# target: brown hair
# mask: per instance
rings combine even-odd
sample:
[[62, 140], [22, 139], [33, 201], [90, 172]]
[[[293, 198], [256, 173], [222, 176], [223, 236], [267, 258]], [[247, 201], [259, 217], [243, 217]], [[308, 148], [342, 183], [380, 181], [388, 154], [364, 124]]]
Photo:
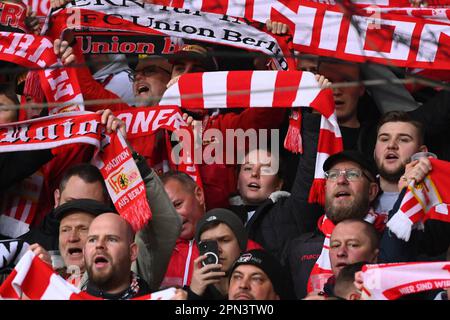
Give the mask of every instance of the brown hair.
[[377, 130], [377, 136], [381, 126], [382, 126], [386, 123], [393, 122], [402, 122], [409, 123], [415, 127], [416, 128], [419, 140], [419, 144], [422, 145], [424, 142], [424, 127], [422, 123], [413, 119], [407, 112], [401, 111], [392, 111], [386, 113], [382, 115], [378, 123]]

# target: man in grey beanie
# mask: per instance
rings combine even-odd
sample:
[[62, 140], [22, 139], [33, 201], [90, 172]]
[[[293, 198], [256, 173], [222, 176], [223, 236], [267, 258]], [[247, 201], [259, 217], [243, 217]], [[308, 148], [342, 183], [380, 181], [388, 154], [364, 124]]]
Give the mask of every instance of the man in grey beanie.
[[247, 233], [244, 226], [238, 216], [228, 209], [217, 208], [209, 211], [197, 222], [195, 238], [197, 243], [208, 240], [217, 242], [219, 260], [217, 264], [207, 264], [203, 265], [202, 262], [207, 258], [206, 255], [200, 255], [194, 262], [194, 269], [191, 284], [187, 289], [188, 293], [188, 300], [223, 300], [227, 298], [229, 282], [228, 281], [228, 273], [234, 263], [241, 253], [247, 250]]

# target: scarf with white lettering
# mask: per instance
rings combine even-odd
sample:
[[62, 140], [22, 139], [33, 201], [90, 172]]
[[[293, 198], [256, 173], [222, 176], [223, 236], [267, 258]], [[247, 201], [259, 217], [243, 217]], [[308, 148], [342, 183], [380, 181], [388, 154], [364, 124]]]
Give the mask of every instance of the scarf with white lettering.
[[185, 13], [170, 7], [156, 5], [147, 3], [129, 2], [124, 5], [98, 1], [94, 3], [87, 3], [77, 2], [75, 6], [70, 5], [65, 9], [55, 12], [50, 19], [51, 27], [46, 27], [46, 34], [57, 39], [66, 29], [87, 29], [91, 31], [122, 31], [153, 35], [162, 35], [237, 47], [242, 49], [261, 52], [272, 57], [277, 69], [285, 70], [289, 67], [295, 69], [295, 62], [290, 53], [291, 45], [291, 40], [289, 36], [280, 36], [267, 33], [256, 28], [250, 22], [213, 13], [195, 12]]
[[[90, 295], [71, 284], [55, 273], [50, 266], [37, 257], [29, 250], [22, 258], [8, 277], [0, 287], [0, 299], [27, 300], [102, 300], [101, 298], [95, 297]], [[160, 291], [133, 299], [131, 300], [169, 300], [175, 295], [175, 288], [170, 288], [165, 290]]]
[[151, 212], [146, 198], [145, 187], [139, 172], [124, 139], [119, 132], [107, 134], [100, 122], [101, 115], [83, 112], [59, 114], [42, 118], [0, 126], [0, 152], [12, 152], [16, 151], [49, 149], [68, 144], [77, 143], [85, 143], [95, 146], [97, 151], [92, 161], [100, 170], [105, 180], [108, 191], [118, 211], [132, 226], [136, 231], [144, 226], [151, 217]]
[[[172, 137], [168, 133], [173, 133], [177, 137], [177, 130], [181, 129], [188, 134], [191, 141], [195, 139], [191, 128], [182, 120], [180, 112], [178, 108], [168, 107], [146, 107], [144, 108], [133, 108], [114, 113], [114, 115], [125, 122], [127, 130], [127, 138], [132, 146], [133, 144], [133, 139], [145, 136], [149, 136], [154, 134], [160, 129], [165, 129], [164, 136], [165, 143], [156, 150], [155, 146], [153, 152], [157, 152], [161, 157], [163, 164], [162, 172], [166, 172], [171, 168], [188, 174], [196, 183], [199, 187], [203, 187], [199, 169], [193, 158], [194, 150], [194, 143], [188, 143], [183, 146], [183, 141], [180, 142], [182, 147], [178, 153], [179, 161], [176, 161], [172, 155], [173, 150], [171, 142]], [[164, 163], [168, 163], [168, 168], [164, 168]]]
[[61, 62], [54, 53], [53, 48], [53, 43], [46, 37], [37, 36], [28, 34], [5, 32], [0, 32], [0, 60], [4, 60], [32, 69], [38, 69], [40, 84], [46, 96], [47, 102], [56, 102], [61, 103], [62, 107], [55, 107], [49, 108], [49, 114], [55, 114], [60, 112], [79, 111], [84, 110], [83, 101], [75, 70], [72, 68], [63, 68]]
[[361, 299], [368, 300], [395, 300], [405, 295], [443, 288], [450, 288], [450, 262], [422, 262], [381, 264], [367, 265], [363, 266], [362, 272], [363, 286]]
[[[450, 51], [450, 42], [448, 36], [450, 32], [450, 8], [447, 0], [427, 0], [429, 6], [433, 5], [439, 7], [403, 9], [409, 5], [407, 0], [354, 0], [345, 2], [329, 0], [318, 0], [274, 1], [270, 2], [264, 1], [244, 0], [239, 2], [226, 0], [200, 0], [196, 1], [172, 0], [169, 5], [193, 11], [198, 10], [243, 18], [264, 23], [268, 19], [285, 23], [289, 26], [293, 37], [293, 48], [299, 52], [333, 57], [349, 61], [358, 62], [372, 61], [378, 63], [403, 67], [450, 70], [450, 62], [448, 58]], [[403, 10], [392, 10], [401, 6]]]
[[[324, 188], [325, 182], [323, 170], [323, 163], [330, 155], [343, 151], [342, 140], [334, 109], [334, 103], [331, 90], [320, 88], [312, 73], [297, 71], [229, 71], [227, 72], [214, 72], [187, 74], [181, 76], [178, 82], [166, 90], [165, 94], [161, 100], [159, 105], [176, 105], [186, 108], [198, 109], [272, 107], [310, 107], [322, 114], [320, 129], [314, 179], [309, 198], [310, 202], [324, 203]], [[285, 144], [290, 144], [289, 140], [295, 138], [293, 135], [287, 135]]]
[[22, 32], [27, 33], [28, 29], [25, 23], [27, 7], [24, 3], [20, 2], [20, 3], [5, 2], [1, 1], [0, 4], [0, 31]]
[[408, 241], [413, 227], [423, 228], [423, 223], [428, 219], [440, 220], [445, 222], [450, 223], [449, 207], [450, 201], [450, 184], [449, 180], [450, 174], [450, 162], [434, 159], [430, 159], [432, 169], [422, 182], [416, 185], [413, 180], [408, 186], [408, 189], [402, 201], [399, 209], [395, 215], [387, 222], [387, 227], [399, 238]]
[[[324, 215], [318, 220], [318, 227], [325, 237], [321, 253], [314, 266], [309, 277], [307, 287], [307, 292], [318, 291], [322, 291], [329, 278], [333, 275], [332, 270], [329, 253], [330, 247], [330, 241], [331, 235], [335, 227], [334, 223]], [[377, 213], [371, 208], [366, 216], [364, 220], [374, 225], [374, 226], [377, 231], [381, 231], [384, 229], [387, 217], [386, 213]]]

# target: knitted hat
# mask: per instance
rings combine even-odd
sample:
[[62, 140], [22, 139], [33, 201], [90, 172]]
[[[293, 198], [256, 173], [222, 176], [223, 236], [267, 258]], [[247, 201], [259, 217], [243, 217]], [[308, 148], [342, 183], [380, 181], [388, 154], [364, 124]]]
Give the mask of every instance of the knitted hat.
[[67, 215], [76, 211], [81, 212], [88, 213], [97, 216], [103, 213], [116, 213], [116, 210], [103, 203], [90, 199], [76, 199], [67, 202], [61, 205], [54, 209], [54, 216], [57, 220], [61, 221]]
[[239, 246], [242, 251], [245, 251], [247, 247], [247, 241], [248, 239], [247, 232], [242, 222], [237, 215], [233, 212], [227, 209], [220, 208], [216, 208], [209, 211], [198, 221], [196, 228], [195, 240], [198, 244], [200, 241], [200, 237], [203, 232], [208, 225], [219, 222], [227, 225], [233, 232], [237, 239]]
[[280, 262], [271, 254], [264, 250], [260, 249], [254, 249], [256, 250], [251, 250], [244, 253], [236, 260], [231, 269], [229, 274], [231, 280], [231, 275], [238, 266], [243, 265], [252, 265], [257, 267], [263, 271], [267, 275], [270, 280], [275, 291], [282, 300], [289, 299], [293, 299], [293, 290]]

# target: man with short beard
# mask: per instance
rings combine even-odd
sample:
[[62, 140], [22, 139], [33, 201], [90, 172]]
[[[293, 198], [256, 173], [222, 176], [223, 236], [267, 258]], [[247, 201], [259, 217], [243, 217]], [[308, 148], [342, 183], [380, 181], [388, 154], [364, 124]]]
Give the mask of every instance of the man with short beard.
[[84, 257], [87, 271], [89, 278], [86, 289], [87, 293], [97, 297], [114, 300], [125, 299], [129, 299], [151, 293], [146, 282], [134, 273], [130, 271], [132, 262], [137, 259], [138, 251], [137, 245], [134, 241], [134, 233], [130, 224], [122, 217], [114, 213], [104, 213], [93, 220], [90, 226], [88, 235], [84, 250]]
[[[380, 120], [378, 126], [376, 143], [374, 153], [374, 158], [380, 175], [379, 179], [380, 187], [383, 192], [379, 197], [375, 208], [377, 212], [387, 212], [392, 209], [399, 195], [399, 191], [404, 187], [401, 179], [405, 172], [405, 167], [414, 153], [428, 151], [424, 143], [423, 125], [419, 122], [412, 119], [407, 112], [393, 111], [385, 114]], [[414, 172], [410, 172], [410, 176], [414, 176]], [[413, 170], [420, 170], [420, 166]]]
[[[318, 230], [312, 233], [307, 233], [293, 240], [290, 244], [287, 257], [295, 287], [297, 298], [305, 297], [307, 286], [309, 293], [313, 289], [321, 291], [327, 279], [331, 274], [331, 269], [327, 247], [329, 247], [329, 239], [335, 225], [346, 219], [364, 219], [376, 225], [383, 225], [384, 216], [377, 215], [371, 207], [371, 204], [377, 196], [379, 189], [376, 179], [376, 170], [369, 159], [367, 159], [361, 152], [348, 150], [332, 155], [322, 164], [326, 179], [325, 192], [325, 214], [318, 220]], [[317, 279], [323, 280], [317, 288], [308, 280], [310, 273]]]

